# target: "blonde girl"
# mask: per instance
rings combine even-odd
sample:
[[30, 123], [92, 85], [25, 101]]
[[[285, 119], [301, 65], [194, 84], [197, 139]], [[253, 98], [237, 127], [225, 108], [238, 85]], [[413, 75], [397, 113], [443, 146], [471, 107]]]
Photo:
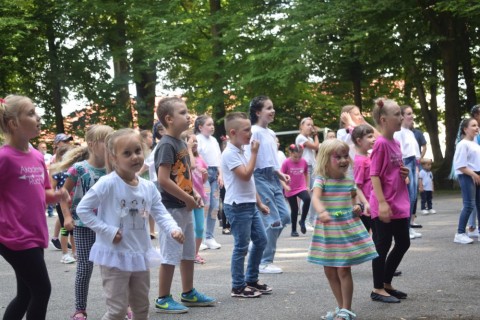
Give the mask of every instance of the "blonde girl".
[[359, 218], [363, 206], [355, 203], [356, 193], [355, 183], [347, 174], [350, 163], [349, 152], [349, 145], [337, 139], [332, 139], [323, 142], [319, 148], [316, 167], [314, 172], [316, 176], [313, 187], [312, 204], [318, 215], [315, 229], [308, 257], [309, 262], [324, 266], [324, 271], [338, 306], [334, 312], [327, 313], [326, 319], [347, 320], [355, 319], [356, 315], [351, 311], [353, 291], [353, 281], [350, 267], [373, 259], [378, 256], [371, 238]]
[[[400, 130], [403, 118], [400, 107], [394, 100], [380, 98], [374, 101], [373, 117], [382, 135], [376, 139], [371, 155], [370, 173], [373, 190], [370, 197], [370, 207], [372, 223], [373, 239], [379, 256], [372, 261], [374, 287], [370, 295], [372, 300], [387, 303], [399, 303], [401, 299], [407, 298], [407, 294], [394, 288], [391, 283], [396, 269], [410, 246], [409, 228], [410, 206], [409, 196], [405, 179], [409, 171], [403, 164], [400, 143], [394, 139], [394, 133]], [[393, 239], [395, 243], [391, 250]]]
[[107, 311], [102, 319], [123, 320], [130, 304], [134, 319], [143, 320], [149, 319], [149, 312], [150, 268], [160, 266], [160, 256], [152, 246], [147, 226], [148, 222], [148, 216], [152, 215], [162, 231], [166, 233], [179, 242], [183, 243], [183, 234], [175, 221], [162, 204], [159, 192], [153, 183], [138, 176], [137, 173], [144, 163], [144, 154], [142, 140], [139, 134], [132, 129], [121, 129], [107, 136], [106, 143], [106, 149], [111, 168], [115, 170], [103, 177], [93, 186], [89, 190], [78, 204], [76, 212], [86, 226], [95, 232], [97, 236], [90, 252], [90, 260], [100, 267], [103, 288], [106, 299]]
[[17, 280], [17, 294], [5, 309], [3, 319], [22, 320], [25, 314], [27, 319], [46, 319], [46, 313], [51, 291], [51, 285], [44, 258], [44, 249], [48, 247], [48, 230], [45, 217], [46, 203], [54, 203], [63, 199], [68, 201], [68, 194], [62, 190], [54, 191], [51, 187], [43, 155], [38, 151], [30, 146], [30, 140], [36, 137], [40, 134], [41, 127], [40, 118], [36, 112], [34, 104], [27, 96], [9, 95], [4, 99], [0, 99], [0, 132], [5, 136], [5, 144], [0, 147], [0, 223], [1, 227], [0, 238], [0, 254], [14, 269]]
[[64, 225], [67, 230], [73, 230], [76, 247], [77, 257], [77, 265], [75, 283], [75, 312], [71, 318], [75, 320], [79, 319], [83, 320], [87, 318], [87, 302], [89, 283], [93, 268], [93, 263], [89, 261], [89, 256], [91, 248], [95, 240], [95, 232], [86, 226], [77, 214], [76, 210], [80, 201], [86, 193], [100, 178], [106, 174], [105, 164], [105, 137], [114, 130], [110, 127], [105, 125], [93, 125], [86, 130], [85, 139], [87, 143], [87, 147], [80, 147], [78, 152], [84, 151], [88, 151], [88, 159], [73, 164], [67, 171], [67, 177], [63, 188], [73, 195], [71, 205], [65, 201], [61, 202], [61, 208], [65, 218]]

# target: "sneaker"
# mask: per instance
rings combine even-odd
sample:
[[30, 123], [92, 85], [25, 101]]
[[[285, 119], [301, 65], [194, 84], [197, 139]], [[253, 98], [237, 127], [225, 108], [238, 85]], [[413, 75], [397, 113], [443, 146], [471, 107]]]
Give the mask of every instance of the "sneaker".
[[181, 295], [181, 301], [183, 305], [191, 307], [200, 307], [211, 306], [215, 304], [216, 303], [216, 299], [208, 296], [199, 292], [194, 288], [187, 294], [183, 293]]
[[210, 249], [220, 249], [221, 247], [221, 246], [218, 242], [217, 244], [216, 240], [213, 238], [209, 239], [205, 239], [205, 245]]
[[410, 227], [411, 232], [415, 237], [416, 238], [421, 238], [422, 236], [422, 234], [418, 232], [417, 232], [411, 228]]
[[201, 255], [196, 255], [194, 261], [194, 263], [199, 264], [204, 264], [206, 263], [205, 259], [200, 256]]
[[56, 248], [57, 250], [61, 250], [61, 246], [60, 241], [58, 238], [54, 239], [52, 237], [51, 242], [55, 249]]
[[305, 234], [307, 230], [306, 228], [305, 221], [300, 220], [299, 222], [300, 230], [303, 233], [301, 234]]
[[436, 214], [436, 210], [432, 209], [430, 209], [429, 212], [431, 214]]
[[247, 286], [254, 289], [258, 291], [262, 294], [271, 294], [273, 289], [266, 284], [262, 284], [258, 281], [256, 282], [247, 282]]
[[422, 215], [426, 215], [430, 214], [429, 210], [425, 209], [421, 210], [421, 212]]
[[237, 289], [233, 288], [232, 287], [231, 296], [232, 297], [252, 298], [257, 298], [261, 296], [263, 294], [262, 293], [254, 288], [247, 286], [245, 286], [245, 287]]
[[478, 238], [480, 239], [479, 235], [479, 231], [476, 227], [473, 231], [467, 231], [468, 238], [469, 237]]
[[305, 224], [306, 224], [306, 230], [309, 231], [314, 231], [314, 227], [311, 223], [307, 221]]
[[460, 233], [462, 234], [457, 233], [456, 235], [455, 233], [454, 242], [457, 243], [464, 244], [468, 244], [473, 243], [473, 239], [469, 238], [465, 233]]
[[203, 251], [209, 249], [207, 245], [206, 245], [202, 242], [199, 248], [200, 251]]
[[279, 267], [276, 266], [272, 264], [260, 264], [259, 269], [259, 273], [264, 274], [279, 274], [283, 272], [283, 270]]
[[291, 234], [292, 237], [299, 237], [299, 235], [297, 231], [292, 231]]
[[61, 260], [59, 261], [62, 263], [67, 264], [71, 264], [76, 262], [76, 259], [73, 257], [68, 253], [63, 255]]
[[77, 311], [69, 318], [72, 320], [87, 320], [87, 315], [86, 311], [82, 310], [78, 311]]
[[181, 304], [177, 302], [173, 299], [171, 294], [166, 297], [162, 299], [156, 299], [155, 302], [155, 308], [157, 313], [175, 314], [186, 313], [188, 312], [188, 308], [182, 304]]

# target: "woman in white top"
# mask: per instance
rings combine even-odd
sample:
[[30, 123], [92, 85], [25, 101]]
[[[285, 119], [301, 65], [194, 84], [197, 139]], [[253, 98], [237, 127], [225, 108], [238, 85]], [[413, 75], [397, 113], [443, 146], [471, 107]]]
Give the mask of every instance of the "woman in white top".
[[469, 218], [475, 207], [478, 215], [480, 212], [480, 146], [475, 140], [479, 132], [478, 122], [473, 118], [462, 120], [460, 127], [463, 138], [456, 146], [453, 162], [453, 166], [457, 175], [461, 190], [463, 203], [463, 208], [460, 215], [457, 232], [454, 238], [454, 242], [464, 244], [472, 243], [474, 241], [466, 235], [466, 226]]

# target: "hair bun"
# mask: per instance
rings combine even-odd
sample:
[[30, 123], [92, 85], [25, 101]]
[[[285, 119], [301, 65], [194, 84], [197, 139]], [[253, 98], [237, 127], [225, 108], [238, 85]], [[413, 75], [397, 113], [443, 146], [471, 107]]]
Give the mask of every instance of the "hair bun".
[[383, 99], [379, 99], [377, 102], [377, 104], [381, 109], [384, 105], [384, 103]]

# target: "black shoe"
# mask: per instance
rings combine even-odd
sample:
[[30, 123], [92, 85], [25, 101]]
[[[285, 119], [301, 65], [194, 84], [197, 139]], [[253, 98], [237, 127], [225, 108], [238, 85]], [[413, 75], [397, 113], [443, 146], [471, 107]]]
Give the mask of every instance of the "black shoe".
[[245, 287], [237, 289], [233, 288], [231, 292], [231, 297], [254, 298], [257, 298], [261, 296], [262, 294], [261, 292], [252, 287], [246, 286]]
[[291, 234], [292, 237], [299, 237], [299, 236], [298, 232], [294, 231], [292, 231]]
[[371, 292], [371, 298], [373, 301], [377, 301], [385, 303], [400, 303], [400, 300], [397, 298], [393, 296], [384, 296], [374, 292]]
[[399, 299], [405, 299], [407, 298], [407, 294], [398, 290], [386, 289], [385, 287], [385, 291], [390, 294], [390, 295], [395, 297]]
[[273, 289], [266, 284], [260, 284], [258, 280], [257, 282], [247, 282], [247, 286], [256, 290], [262, 293], [263, 294], [271, 294]]
[[396, 270], [393, 275], [393, 276], [397, 277], [402, 275], [402, 271]]
[[306, 233], [306, 228], [305, 221], [301, 221], [303, 220], [299, 221], [300, 229], [303, 235], [304, 234]]
[[51, 242], [54, 247], [58, 250], [61, 250], [61, 246], [60, 241], [57, 237], [57, 239], [51, 239]]
[[411, 224], [411, 228], [423, 228], [423, 226], [421, 224], [413, 223]]

